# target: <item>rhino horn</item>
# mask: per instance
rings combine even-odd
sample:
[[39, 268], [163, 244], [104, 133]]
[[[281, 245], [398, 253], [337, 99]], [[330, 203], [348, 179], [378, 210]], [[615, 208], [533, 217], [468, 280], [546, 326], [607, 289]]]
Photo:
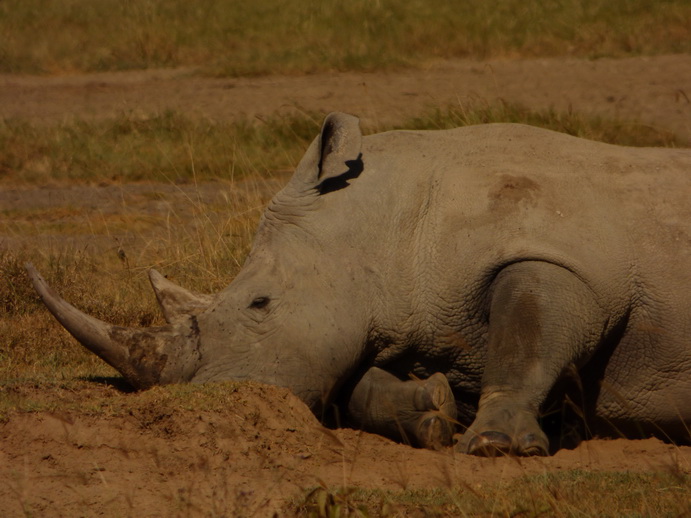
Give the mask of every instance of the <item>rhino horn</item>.
[[110, 325], [80, 311], [59, 296], [31, 264], [27, 264], [26, 268], [34, 287], [49, 310], [65, 329], [85, 347], [120, 372], [128, 382], [138, 389], [145, 389], [155, 385], [189, 381], [196, 371], [201, 356], [199, 350], [199, 334], [195, 316], [190, 316], [185, 320], [178, 317], [175, 325], [137, 329]]
[[170, 324], [175, 324], [188, 319], [190, 315], [195, 315], [200, 313], [210, 306], [214, 299], [212, 295], [193, 293], [171, 282], [153, 268], [149, 272], [149, 279], [154, 290], [155, 294], [163, 313], [165, 320]]

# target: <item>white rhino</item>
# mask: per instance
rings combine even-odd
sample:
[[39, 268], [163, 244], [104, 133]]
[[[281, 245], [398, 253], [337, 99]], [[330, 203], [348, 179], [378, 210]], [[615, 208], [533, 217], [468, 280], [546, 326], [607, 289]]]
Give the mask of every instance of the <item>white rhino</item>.
[[456, 448], [474, 454], [542, 455], [550, 452], [549, 441], [537, 420], [566, 377], [575, 380], [580, 393], [571, 397], [591, 428], [602, 433], [653, 434], [688, 442], [691, 422], [691, 150], [630, 148], [598, 143], [524, 125], [490, 124], [443, 131], [394, 131], [363, 137], [356, 117], [338, 113], [330, 114], [285, 188], [274, 197], [263, 215], [250, 254], [241, 272], [225, 290], [214, 296], [191, 294], [152, 271], [151, 279], [169, 325], [139, 330], [112, 326], [81, 313], [54, 293], [31, 265], [29, 273], [46, 306], [77, 340], [117, 369], [133, 385], [140, 388], [167, 383], [249, 379], [288, 387], [318, 414], [340, 396], [354, 421], [368, 430], [403, 436], [425, 447], [449, 443], [455, 418], [463, 434]]

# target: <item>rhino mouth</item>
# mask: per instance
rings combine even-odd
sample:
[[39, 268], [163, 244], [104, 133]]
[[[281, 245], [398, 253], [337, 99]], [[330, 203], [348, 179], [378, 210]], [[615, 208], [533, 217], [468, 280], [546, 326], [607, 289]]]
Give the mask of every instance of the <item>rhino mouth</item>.
[[[64, 328], [87, 349], [98, 356], [121, 373], [126, 380], [137, 389], [145, 389], [155, 385], [174, 383], [188, 381], [193, 377], [201, 358], [199, 343], [199, 330], [194, 314], [183, 315], [177, 314], [175, 318], [168, 319], [170, 323], [166, 326], [142, 328], [131, 328], [111, 325], [82, 312], [61, 298], [48, 284], [32, 264], [28, 263], [26, 269], [35, 289], [48, 309]], [[152, 277], [155, 292], [159, 292]]]

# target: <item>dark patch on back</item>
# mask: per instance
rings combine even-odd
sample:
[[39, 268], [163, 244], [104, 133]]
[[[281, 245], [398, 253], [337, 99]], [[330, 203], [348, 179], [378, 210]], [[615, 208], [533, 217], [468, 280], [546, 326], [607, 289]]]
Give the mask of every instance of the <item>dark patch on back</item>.
[[491, 208], [495, 209], [503, 207], [508, 208], [514, 207], [524, 200], [533, 204], [540, 189], [540, 185], [528, 177], [505, 174], [500, 177], [499, 182], [489, 191], [488, 196]]

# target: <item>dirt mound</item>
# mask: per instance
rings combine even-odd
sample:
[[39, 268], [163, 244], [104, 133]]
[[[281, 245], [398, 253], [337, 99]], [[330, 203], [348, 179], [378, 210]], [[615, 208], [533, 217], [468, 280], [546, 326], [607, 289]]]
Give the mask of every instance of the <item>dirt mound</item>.
[[10, 413], [0, 427], [0, 501], [6, 516], [33, 514], [43, 516], [103, 515], [126, 516], [227, 515], [231, 516], [268, 515], [283, 508], [289, 501], [303, 497], [307, 488], [350, 486], [398, 490], [402, 489], [478, 487], [518, 476], [573, 469], [691, 473], [691, 448], [670, 446], [659, 441], [593, 440], [547, 459], [483, 459], [454, 454], [451, 450], [435, 452], [414, 449], [373, 435], [349, 429], [329, 430], [323, 428], [305, 406], [285, 389], [252, 383], [224, 384], [214, 387], [169, 387], [129, 394], [87, 381], [75, 385], [13, 389], [11, 398], [31, 398], [42, 411]]
[[31, 395], [23, 388], [17, 398], [32, 397], [55, 410], [12, 414], [1, 427], [0, 499], [13, 516], [29, 510], [43, 516], [91, 514], [126, 515], [135, 508], [140, 516], [169, 516], [185, 509], [228, 510], [236, 506], [245, 513], [267, 506], [275, 507], [283, 498], [316, 481], [310, 475], [314, 452], [329, 437], [319, 432], [320, 426], [308, 409], [287, 391], [274, 387], [248, 384], [228, 387], [221, 394], [181, 394], [178, 390], [156, 389], [143, 393], [121, 394], [109, 388], [83, 386], [66, 389], [55, 388], [48, 398], [41, 394], [46, 388], [36, 388]]

